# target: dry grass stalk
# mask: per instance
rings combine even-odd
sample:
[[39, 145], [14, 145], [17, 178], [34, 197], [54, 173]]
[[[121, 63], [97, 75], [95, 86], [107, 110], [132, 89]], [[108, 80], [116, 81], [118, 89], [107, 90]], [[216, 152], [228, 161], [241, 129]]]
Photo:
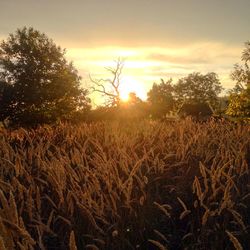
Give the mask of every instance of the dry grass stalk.
[[[213, 248], [208, 241], [209, 237], [215, 236], [211, 226], [223, 231], [232, 227], [239, 228], [237, 235], [247, 234], [249, 205], [249, 158], [250, 130], [248, 125], [240, 126], [223, 122], [209, 122], [201, 124], [188, 120], [171, 123], [146, 121], [127, 124], [111, 123], [83, 124], [79, 126], [64, 124], [54, 127], [46, 126], [33, 130], [20, 129], [12, 132], [6, 131], [1, 132], [0, 152], [0, 234], [7, 250], [18, 248], [31, 248], [35, 241], [42, 250], [48, 247], [43, 239], [56, 236], [60, 243], [65, 243], [63, 238], [73, 232], [84, 237], [77, 248], [86, 249], [82, 242], [88, 242], [89, 246], [104, 246], [108, 249], [118, 248], [127, 244], [133, 245], [145, 240], [144, 236], [153, 231], [148, 225], [155, 225], [155, 236], [166, 242], [172, 248], [176, 247], [175, 236], [171, 236], [171, 229], [175, 231], [183, 242], [180, 241], [178, 247], [187, 247], [188, 241], [192, 244], [200, 242], [199, 248]], [[229, 239], [220, 237], [217, 248], [226, 245]], [[114, 230], [119, 230], [119, 237], [109, 237]], [[183, 209], [179, 217], [175, 212], [179, 208], [178, 201]], [[189, 192], [193, 184], [193, 195]], [[164, 223], [162, 213], [167, 217]], [[23, 242], [17, 237], [24, 237]], [[191, 227], [193, 231], [185, 229]], [[178, 197], [183, 197], [185, 202]], [[33, 241], [29, 240], [29, 234]]]
[[149, 240], [147, 241], [151, 243], [159, 249], [162, 250], [167, 250], [167, 248], [159, 242], [154, 240], [149, 239]]
[[75, 238], [74, 231], [71, 231], [70, 236], [69, 245], [69, 249], [72, 250], [77, 250], [77, 248]]
[[228, 235], [230, 240], [233, 244], [236, 250], [243, 250], [243, 248], [239, 241], [238, 240], [231, 232], [227, 231], [226, 230], [227, 235]]

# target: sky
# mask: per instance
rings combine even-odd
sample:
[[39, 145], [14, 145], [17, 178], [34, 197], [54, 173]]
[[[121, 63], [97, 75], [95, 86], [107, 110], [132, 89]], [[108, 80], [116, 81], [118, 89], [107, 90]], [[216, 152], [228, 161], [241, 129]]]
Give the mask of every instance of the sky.
[[[225, 89], [233, 88], [234, 83], [229, 77], [235, 63], [240, 62], [241, 53], [244, 48], [244, 42], [250, 39], [250, 17], [249, 13], [250, 7], [250, 0], [132, 0], [53, 0], [0, 0], [0, 40], [5, 39], [18, 28], [31, 26], [46, 34], [62, 47], [67, 49], [66, 58], [72, 61], [82, 77], [82, 84], [87, 87], [91, 86], [90, 75], [94, 78], [109, 77], [105, 67], [115, 67], [115, 62], [119, 57], [124, 59], [124, 68], [122, 74], [122, 91], [124, 95], [131, 91], [135, 91], [140, 98], [145, 99], [147, 92], [154, 82], [160, 82], [161, 77], [166, 80], [170, 78], [176, 80], [193, 72], [207, 73], [212, 71], [218, 74]], [[96, 95], [93, 101], [98, 103], [99, 99]]]

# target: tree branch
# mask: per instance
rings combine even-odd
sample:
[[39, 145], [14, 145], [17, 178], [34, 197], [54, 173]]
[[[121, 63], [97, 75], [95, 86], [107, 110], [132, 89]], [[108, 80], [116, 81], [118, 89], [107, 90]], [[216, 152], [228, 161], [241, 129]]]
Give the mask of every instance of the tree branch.
[[[114, 68], [108, 67], [104, 68], [113, 75], [112, 79], [104, 79], [102, 78], [98, 79], [94, 79], [90, 76], [89, 75], [91, 82], [95, 85], [90, 88], [93, 90], [93, 92], [97, 92], [100, 93], [109, 98], [113, 106], [115, 105], [119, 105], [120, 99], [120, 93], [119, 89], [120, 83], [120, 77], [122, 72], [123, 66], [124, 65], [123, 61], [119, 58], [116, 62], [116, 67]], [[105, 85], [108, 85], [106, 84], [110, 85], [111, 89], [110, 91], [107, 90]]]

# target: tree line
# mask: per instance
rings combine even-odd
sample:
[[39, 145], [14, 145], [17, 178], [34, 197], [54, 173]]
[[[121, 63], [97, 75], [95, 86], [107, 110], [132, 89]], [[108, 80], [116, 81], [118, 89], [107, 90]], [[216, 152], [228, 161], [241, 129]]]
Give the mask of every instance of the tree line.
[[[162, 118], [175, 113], [182, 109], [187, 114], [199, 115], [206, 112], [208, 108], [215, 110], [219, 114], [225, 114], [232, 117], [249, 119], [250, 115], [250, 42], [246, 43], [242, 55], [242, 63], [235, 65], [231, 77], [236, 83], [234, 88], [226, 99], [218, 96], [222, 90], [221, 82], [214, 72], [203, 74], [196, 72], [190, 74], [174, 83], [172, 79], [165, 80], [161, 79], [160, 83], [154, 83], [152, 87], [147, 94], [147, 101], [143, 101], [134, 93], [130, 93], [129, 102], [122, 102], [120, 95], [120, 79], [124, 65], [122, 60], [117, 60], [115, 68], [106, 68], [110, 74], [110, 79], [94, 79], [90, 77], [92, 85], [90, 89], [83, 88], [81, 84], [81, 78], [72, 62], [68, 62], [65, 58], [66, 51], [56, 44], [44, 34], [32, 28], [26, 27], [19, 29], [0, 44], [0, 121], [11, 126], [34, 126], [38, 124], [53, 123], [60, 121], [73, 121], [73, 122], [90, 120], [111, 119], [118, 116], [127, 119], [146, 118], [144, 117]], [[89, 96], [89, 92], [97, 92], [103, 95], [104, 105], [92, 110]]]

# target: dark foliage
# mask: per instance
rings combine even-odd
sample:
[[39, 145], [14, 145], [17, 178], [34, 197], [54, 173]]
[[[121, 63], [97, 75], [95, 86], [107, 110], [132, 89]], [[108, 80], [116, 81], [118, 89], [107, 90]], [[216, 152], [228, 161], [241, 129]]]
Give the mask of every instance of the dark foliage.
[[44, 34], [32, 28], [25, 28], [16, 30], [15, 34], [10, 34], [8, 40], [1, 42], [0, 48], [0, 120], [8, 119], [12, 125], [31, 125], [54, 122], [60, 119], [69, 119], [72, 112], [77, 111], [89, 109], [89, 100], [86, 96], [88, 92], [80, 87], [80, 78], [72, 63], [68, 63], [65, 58], [65, 50], [63, 50]]
[[178, 113], [179, 116], [182, 117], [190, 116], [198, 120], [210, 117], [213, 113], [213, 111], [209, 105], [208, 103], [184, 103], [179, 110]]
[[161, 118], [163, 117], [171, 111], [173, 110], [174, 106], [173, 90], [172, 80], [169, 80], [165, 82], [164, 81], [162, 78], [160, 84], [154, 83], [152, 88], [151, 89], [148, 93], [148, 100], [150, 107], [150, 113], [153, 119], [154, 118]]
[[227, 110], [227, 114], [234, 117], [243, 118], [250, 118], [250, 67], [249, 63], [250, 59], [250, 43], [249, 41], [244, 45], [246, 45], [244, 50], [243, 51], [242, 56], [242, 60], [243, 64], [242, 65], [236, 64], [233, 72], [231, 76], [234, 81], [236, 81], [236, 84], [234, 89], [231, 93], [229, 106]]
[[217, 105], [218, 101], [218, 95], [221, 91], [222, 89], [221, 84], [216, 74], [212, 72], [204, 75], [200, 73], [195, 72], [191, 74], [190, 74], [186, 77], [179, 79], [177, 83], [174, 88], [175, 98], [178, 104], [182, 105], [184, 102], [193, 103], [199, 103], [208, 102], [214, 107]]

